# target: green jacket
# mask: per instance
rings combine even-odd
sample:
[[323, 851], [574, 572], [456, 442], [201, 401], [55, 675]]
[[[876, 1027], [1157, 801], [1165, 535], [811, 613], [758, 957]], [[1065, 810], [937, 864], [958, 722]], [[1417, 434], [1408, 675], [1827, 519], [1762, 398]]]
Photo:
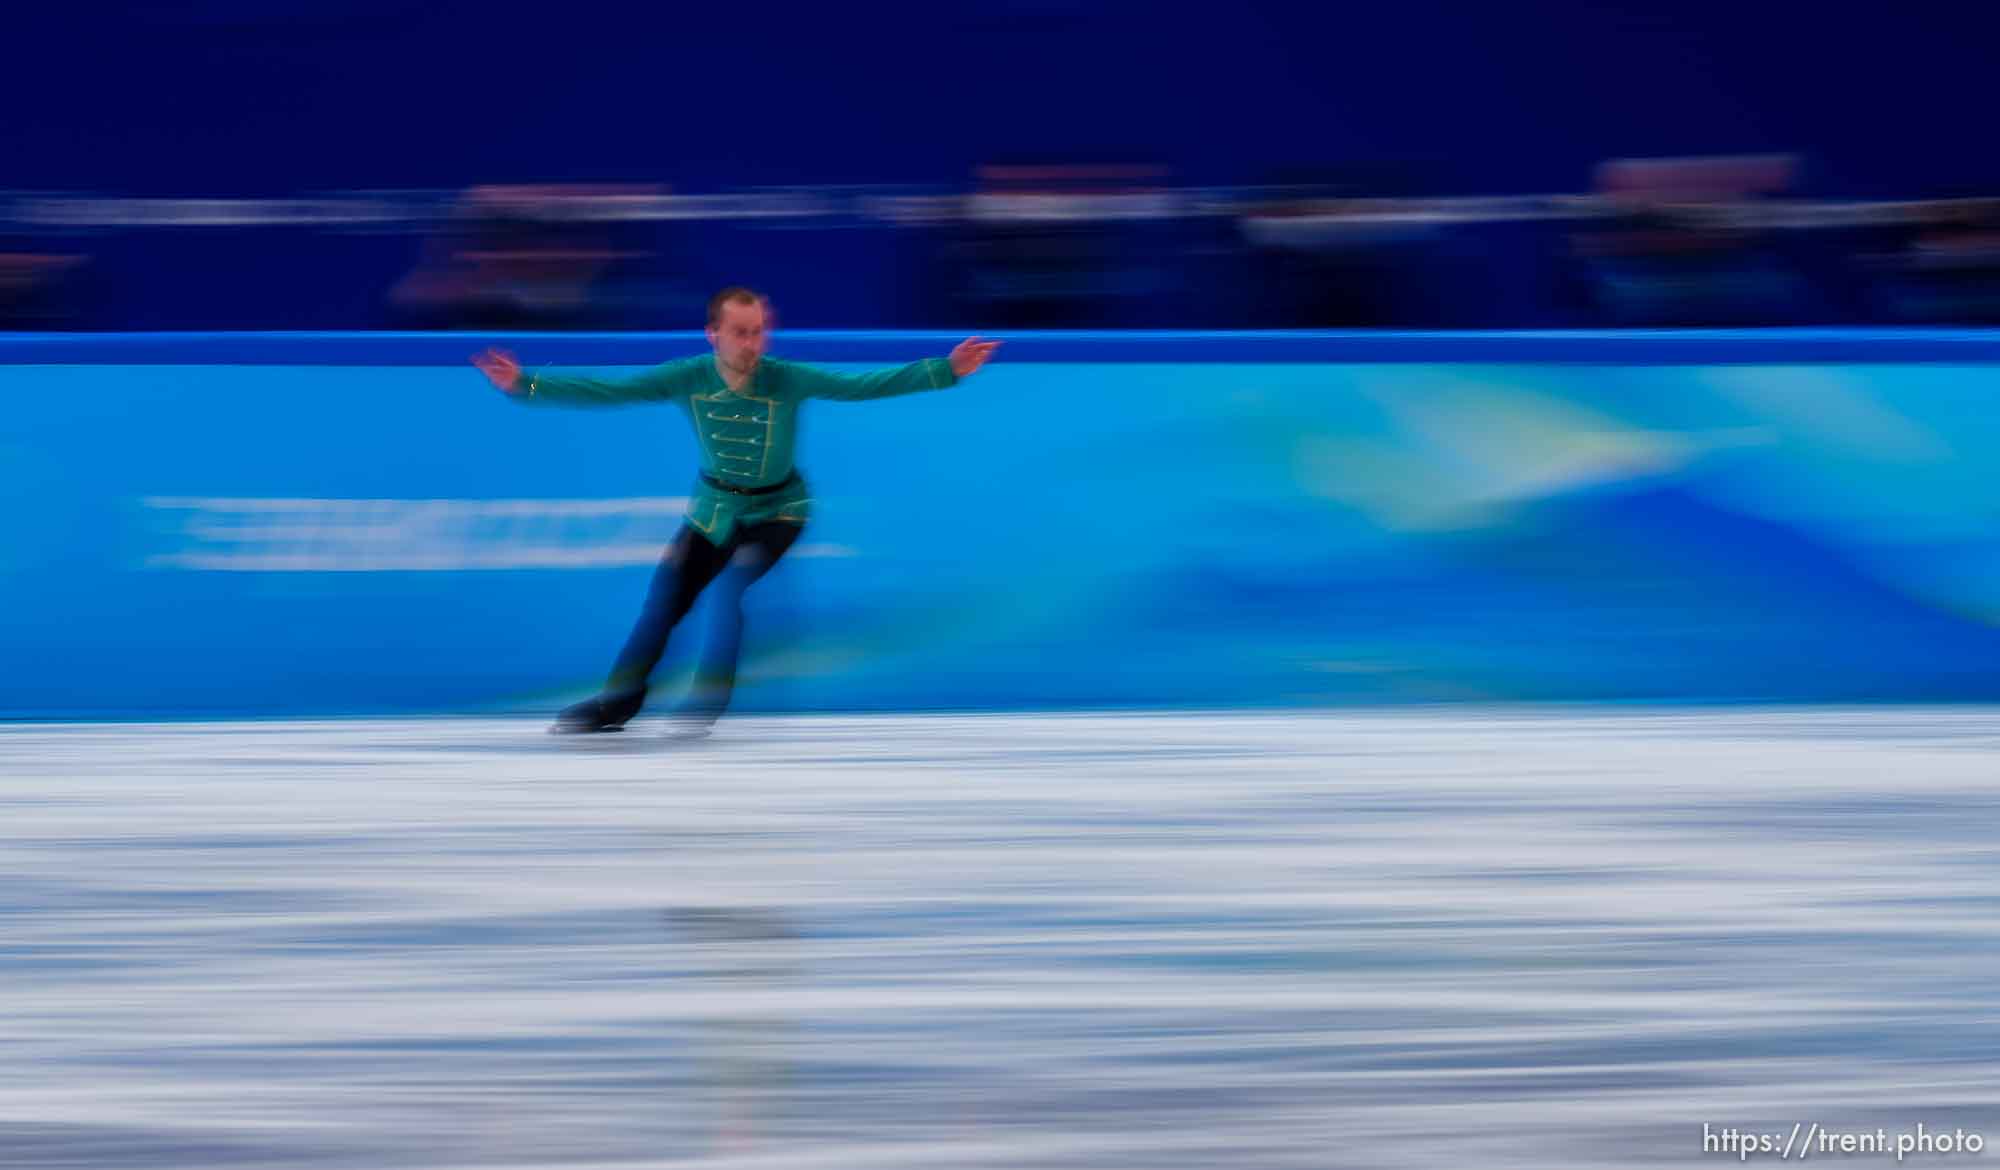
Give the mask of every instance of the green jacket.
[[[900, 367], [859, 376], [844, 375], [766, 356], [742, 391], [729, 391], [711, 353], [661, 364], [628, 379], [605, 380], [537, 372], [523, 375], [526, 386], [514, 394], [515, 400], [532, 405], [612, 406], [643, 402], [677, 402], [688, 412], [700, 449], [703, 478], [697, 482], [686, 520], [716, 546], [725, 546], [739, 526], [774, 521], [804, 524], [810, 515], [811, 496], [802, 478], [793, 478], [798, 409], [806, 399], [865, 400], [951, 387], [959, 381], [945, 358], [929, 358]], [[708, 478], [745, 489], [787, 484], [780, 491], [744, 496], [712, 486]]]

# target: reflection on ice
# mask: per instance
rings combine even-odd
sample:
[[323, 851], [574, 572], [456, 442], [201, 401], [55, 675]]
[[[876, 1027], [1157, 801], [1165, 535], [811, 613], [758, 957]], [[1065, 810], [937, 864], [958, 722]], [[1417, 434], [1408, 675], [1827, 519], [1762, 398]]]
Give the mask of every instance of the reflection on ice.
[[1964, 1127], [2000, 1137], [1994, 986], [2000, 716], [1961, 712], [1555, 713], [738, 719], [709, 743], [665, 750], [642, 728], [585, 748], [523, 720], [0, 728], [0, 798], [8, 828], [0, 906], [0, 1163], [11, 1167], [716, 1165], [790, 1168], [1703, 1165], [1701, 1126]]

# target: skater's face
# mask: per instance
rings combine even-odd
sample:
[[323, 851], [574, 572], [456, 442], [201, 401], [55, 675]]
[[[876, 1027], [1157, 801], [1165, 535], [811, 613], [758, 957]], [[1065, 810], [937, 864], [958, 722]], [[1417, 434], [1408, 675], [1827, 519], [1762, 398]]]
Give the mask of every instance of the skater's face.
[[723, 305], [717, 322], [707, 328], [707, 335], [722, 366], [736, 373], [747, 375], [754, 370], [764, 353], [768, 336], [766, 305], [760, 302], [753, 304], [730, 302]]

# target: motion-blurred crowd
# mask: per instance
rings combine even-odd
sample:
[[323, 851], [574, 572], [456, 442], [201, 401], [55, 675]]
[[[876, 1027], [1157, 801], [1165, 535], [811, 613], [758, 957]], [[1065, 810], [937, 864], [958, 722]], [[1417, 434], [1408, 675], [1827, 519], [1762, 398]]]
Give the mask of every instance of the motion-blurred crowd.
[[958, 190], [881, 186], [802, 187], [689, 193], [663, 183], [476, 186], [456, 191], [339, 192], [288, 199], [166, 199], [38, 190], [0, 193], [0, 327], [14, 330], [377, 329], [648, 329], [689, 327], [713, 287], [744, 282], [774, 289], [786, 326], [838, 328], [1501, 328], [1989, 324], [2000, 322], [2000, 199], [1980, 196], [1861, 202], [1802, 197], [1795, 156], [1610, 160], [1579, 193], [1497, 196], [1439, 193], [1417, 176], [1384, 167], [1305, 167], [1236, 187], [1191, 187], [1163, 167], [1135, 165], [991, 165]]

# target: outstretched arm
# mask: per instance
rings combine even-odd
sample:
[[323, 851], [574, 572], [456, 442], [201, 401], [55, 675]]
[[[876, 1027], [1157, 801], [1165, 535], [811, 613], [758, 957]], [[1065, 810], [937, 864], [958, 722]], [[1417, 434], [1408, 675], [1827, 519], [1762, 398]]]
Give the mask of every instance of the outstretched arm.
[[859, 376], [839, 374], [810, 367], [800, 367], [808, 380], [807, 393], [812, 397], [836, 400], [859, 401], [950, 387], [979, 369], [1001, 343], [972, 338], [955, 347], [948, 358], [929, 358], [903, 366]]
[[490, 349], [470, 359], [493, 385], [517, 401], [583, 406], [610, 406], [639, 401], [655, 401], [673, 398], [679, 392], [670, 365], [657, 367], [630, 378], [610, 380], [525, 371], [511, 353]]

